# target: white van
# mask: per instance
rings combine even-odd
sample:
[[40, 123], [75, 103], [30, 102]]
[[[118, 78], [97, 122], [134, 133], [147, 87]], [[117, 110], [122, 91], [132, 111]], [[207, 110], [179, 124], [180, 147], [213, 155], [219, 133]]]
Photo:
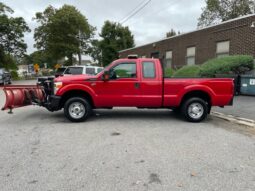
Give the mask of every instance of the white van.
[[103, 69], [103, 67], [87, 66], [71, 66], [67, 67], [67, 68], [63, 74], [65, 75], [63, 76], [68, 75], [79, 75], [83, 74], [90, 75], [95, 75], [102, 71]]

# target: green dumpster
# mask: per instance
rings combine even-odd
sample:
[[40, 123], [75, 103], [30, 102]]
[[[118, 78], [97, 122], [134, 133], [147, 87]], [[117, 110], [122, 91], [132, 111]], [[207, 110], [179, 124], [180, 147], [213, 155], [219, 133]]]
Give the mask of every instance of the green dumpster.
[[241, 84], [240, 93], [243, 95], [254, 95], [255, 97], [255, 76], [251, 75], [242, 75], [241, 78]]

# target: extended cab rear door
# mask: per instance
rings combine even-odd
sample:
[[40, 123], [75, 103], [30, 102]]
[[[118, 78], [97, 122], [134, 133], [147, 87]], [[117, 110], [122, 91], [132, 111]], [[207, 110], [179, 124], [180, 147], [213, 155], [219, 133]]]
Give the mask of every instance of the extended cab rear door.
[[160, 107], [162, 106], [162, 102], [163, 86], [162, 69], [159, 60], [155, 59], [151, 59], [145, 60], [147, 59], [142, 59], [140, 62], [141, 71], [140, 69], [141, 75], [140, 89], [141, 97], [141, 101], [140, 105], [141, 105], [145, 107]]

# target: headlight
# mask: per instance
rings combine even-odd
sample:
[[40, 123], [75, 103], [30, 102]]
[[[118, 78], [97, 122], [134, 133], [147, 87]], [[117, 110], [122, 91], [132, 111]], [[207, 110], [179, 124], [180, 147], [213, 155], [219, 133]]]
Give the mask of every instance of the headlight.
[[63, 83], [61, 82], [55, 82], [54, 85], [54, 94], [56, 94], [59, 89], [63, 86]]

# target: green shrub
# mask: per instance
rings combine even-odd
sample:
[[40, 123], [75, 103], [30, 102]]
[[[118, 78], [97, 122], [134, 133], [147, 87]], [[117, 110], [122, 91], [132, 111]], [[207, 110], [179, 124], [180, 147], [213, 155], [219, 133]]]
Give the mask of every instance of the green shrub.
[[199, 75], [200, 71], [200, 67], [196, 65], [191, 65], [193, 66], [185, 66], [181, 68], [174, 73], [173, 77], [179, 78], [184, 77], [200, 77]]
[[11, 76], [13, 80], [19, 80], [19, 77], [17, 71], [13, 70], [9, 73], [11, 73]]
[[240, 55], [238, 56], [231, 56], [222, 58], [218, 58], [210, 60], [204, 63], [201, 67], [200, 73], [199, 73], [201, 77], [215, 77], [216, 74], [243, 74], [248, 71], [252, 70], [254, 66], [253, 62], [253, 58], [252, 56]]
[[169, 78], [173, 76], [174, 72], [175, 71], [171, 68], [165, 68], [164, 73], [164, 77], [169, 77]]

